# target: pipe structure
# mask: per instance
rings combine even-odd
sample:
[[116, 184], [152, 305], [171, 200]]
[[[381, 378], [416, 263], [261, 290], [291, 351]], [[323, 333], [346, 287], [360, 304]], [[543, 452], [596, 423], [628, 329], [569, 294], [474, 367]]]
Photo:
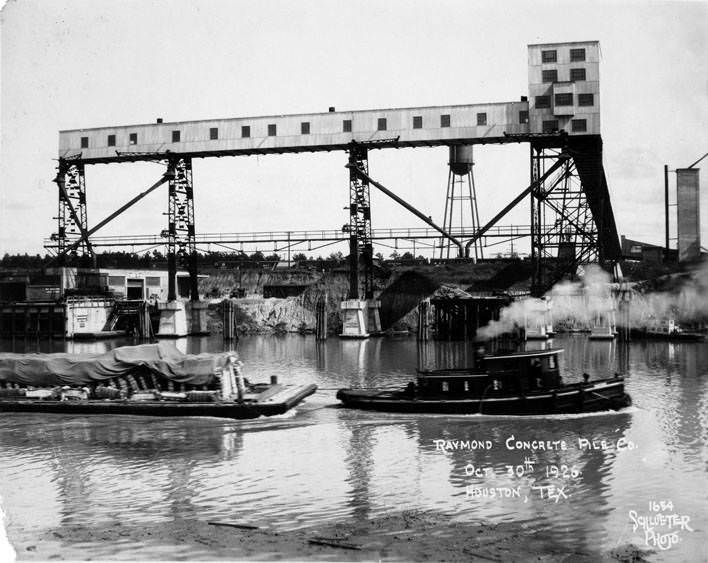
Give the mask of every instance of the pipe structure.
[[455, 238], [442, 228], [437, 225], [428, 217], [401, 198], [373, 179], [357, 167], [347, 163], [346, 167], [351, 169], [364, 180], [373, 185], [385, 194], [411, 212], [439, 232], [446, 238], [455, 244], [459, 249], [459, 257], [465, 257], [463, 246], [461, 242]]
[[[63, 254], [70, 252], [81, 244], [82, 240], [86, 240], [88, 246], [88, 237], [97, 231], [146, 196], [170, 179], [172, 175], [168, 172], [163, 175], [163, 177], [154, 184], [114, 212], [82, 235], [82, 238], [75, 242], [64, 250]], [[60, 185], [60, 190], [64, 188]]]
[[476, 234], [465, 244], [465, 255], [469, 254], [469, 249], [472, 244], [481, 237], [500, 220], [530, 193], [546, 180], [552, 174], [566, 162], [571, 157], [563, 155], [560, 155], [557, 160], [544, 174], [531, 184], [484, 226], [478, 230]]

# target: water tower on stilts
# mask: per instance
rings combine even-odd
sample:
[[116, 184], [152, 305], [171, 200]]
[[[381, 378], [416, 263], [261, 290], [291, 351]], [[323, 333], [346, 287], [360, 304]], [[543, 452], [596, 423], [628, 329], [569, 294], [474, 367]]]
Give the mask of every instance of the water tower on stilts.
[[[445, 207], [443, 229], [459, 238], [467, 238], [473, 236], [480, 227], [475, 185], [473, 171], [473, 145], [454, 145], [449, 147], [449, 169]], [[450, 239], [441, 238], [439, 259], [448, 259], [457, 257], [457, 249]], [[470, 249], [469, 257], [475, 260], [483, 258], [483, 250], [481, 238], [477, 238]]]

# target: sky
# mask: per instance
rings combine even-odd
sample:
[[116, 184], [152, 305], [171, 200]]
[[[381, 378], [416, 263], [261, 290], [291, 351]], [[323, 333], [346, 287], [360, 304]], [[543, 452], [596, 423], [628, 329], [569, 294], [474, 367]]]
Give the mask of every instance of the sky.
[[[564, 2], [372, 0], [227, 1], [147, 0], [9, 0], [2, 10], [0, 28], [0, 253], [44, 253], [43, 242], [56, 229], [57, 189], [55, 178], [59, 130], [152, 122], [159, 117], [169, 121], [327, 111], [330, 106], [343, 110], [515, 101], [528, 92], [527, 44], [599, 39], [602, 53], [600, 80], [604, 164], [619, 233], [645, 242], [664, 244], [664, 167], [685, 168], [708, 152], [708, 2]], [[197, 233], [338, 229], [348, 221], [348, 177], [345, 152], [239, 157], [194, 160], [195, 220]], [[369, 156], [370, 175], [442, 225], [448, 174], [446, 148], [375, 150]], [[491, 218], [529, 184], [528, 146], [504, 145], [476, 148], [474, 173], [481, 221]], [[87, 166], [86, 177], [89, 228], [156, 181], [165, 170], [158, 162]], [[166, 225], [167, 191], [160, 188], [99, 232], [103, 235], [158, 234]], [[372, 188], [372, 227], [424, 227], [420, 220]], [[708, 246], [708, 157], [701, 164], [702, 246]], [[507, 224], [529, 224], [529, 208], [525, 204], [508, 216]], [[675, 200], [675, 175], [671, 174], [672, 204]], [[675, 234], [675, 210], [672, 206], [672, 238]], [[394, 250], [377, 246], [385, 256]]]

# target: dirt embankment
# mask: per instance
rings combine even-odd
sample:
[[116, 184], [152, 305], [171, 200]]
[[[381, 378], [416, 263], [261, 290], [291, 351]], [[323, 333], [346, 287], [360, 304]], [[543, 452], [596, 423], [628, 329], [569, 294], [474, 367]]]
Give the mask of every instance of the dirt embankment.
[[[255, 270], [239, 272], [217, 272], [200, 281], [200, 293], [212, 301], [210, 308], [210, 331], [217, 333], [223, 330], [221, 299], [232, 299], [237, 308], [235, 325], [240, 333], [314, 331], [316, 303], [321, 298], [326, 298], [327, 323], [330, 334], [340, 332], [342, 323], [339, 303], [347, 297], [349, 286], [348, 272], [344, 270], [322, 272], [302, 270], [268, 271]], [[502, 275], [508, 277], [508, 271], [516, 269], [513, 264], [480, 263], [398, 267], [388, 271], [378, 270], [374, 280], [375, 295], [381, 302], [380, 315], [383, 329], [415, 330], [417, 321], [416, 307], [421, 300], [432, 295], [441, 285], [451, 285], [455, 287], [486, 290], [489, 284]], [[298, 293], [290, 297], [263, 297], [263, 293]], [[236, 298], [238, 288], [245, 292], [246, 297]]]
[[[210, 288], [205, 294], [206, 299], [211, 296], [209, 311], [209, 330], [213, 333], [223, 332], [223, 301], [229, 299], [235, 306], [235, 329], [242, 334], [257, 333], [314, 332], [316, 305], [319, 299], [325, 298], [329, 333], [335, 333], [341, 330], [340, 302], [346, 298], [348, 290], [348, 277], [346, 273], [334, 272], [315, 273], [311, 272], [255, 272], [245, 272], [239, 276], [225, 273], [216, 274], [200, 282], [200, 288]], [[279, 289], [283, 292], [293, 291], [300, 294], [287, 297], [263, 297], [264, 290], [270, 288]], [[237, 294], [238, 287], [245, 291], [245, 297], [229, 297]]]

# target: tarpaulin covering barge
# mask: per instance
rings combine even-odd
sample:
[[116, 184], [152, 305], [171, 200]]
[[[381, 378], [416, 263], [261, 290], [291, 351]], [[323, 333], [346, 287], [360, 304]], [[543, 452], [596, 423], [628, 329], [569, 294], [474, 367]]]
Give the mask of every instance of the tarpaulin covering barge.
[[233, 352], [193, 355], [183, 354], [171, 344], [161, 343], [117, 348], [101, 354], [20, 354], [0, 353], [0, 411], [26, 411], [86, 414], [136, 414], [166, 416], [215, 416], [233, 418], [251, 418], [282, 414], [316, 391], [316, 385], [282, 385], [277, 383], [277, 377], [272, 377], [270, 384], [251, 384], [241, 375], [240, 364]]

